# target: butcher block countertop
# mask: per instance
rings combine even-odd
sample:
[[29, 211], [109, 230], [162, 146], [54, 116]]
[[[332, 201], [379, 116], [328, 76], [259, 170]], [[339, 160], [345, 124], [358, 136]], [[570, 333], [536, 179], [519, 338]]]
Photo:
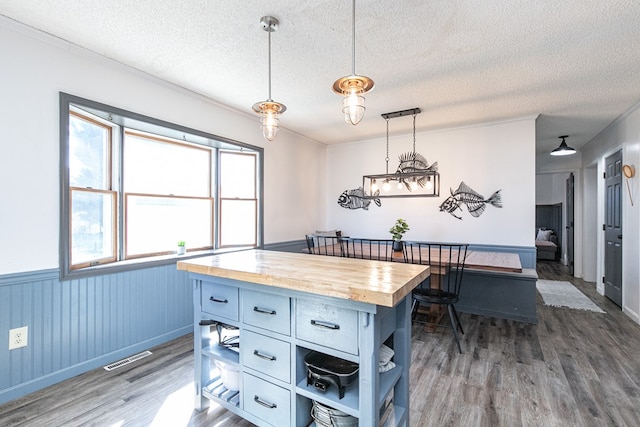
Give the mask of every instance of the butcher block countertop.
[[232, 279], [298, 291], [384, 306], [393, 307], [429, 276], [429, 266], [391, 262], [375, 261], [338, 257], [261, 250], [247, 250], [189, 259], [177, 263], [177, 268], [188, 272]]

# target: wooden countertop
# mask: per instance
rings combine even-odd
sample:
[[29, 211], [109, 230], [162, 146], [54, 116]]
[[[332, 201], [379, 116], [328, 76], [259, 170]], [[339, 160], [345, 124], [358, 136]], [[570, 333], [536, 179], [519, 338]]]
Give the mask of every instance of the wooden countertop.
[[177, 263], [177, 269], [190, 272], [250, 282], [264, 285], [391, 307], [395, 306], [419, 284], [429, 276], [429, 266], [327, 256], [260, 250], [248, 250], [189, 259]]

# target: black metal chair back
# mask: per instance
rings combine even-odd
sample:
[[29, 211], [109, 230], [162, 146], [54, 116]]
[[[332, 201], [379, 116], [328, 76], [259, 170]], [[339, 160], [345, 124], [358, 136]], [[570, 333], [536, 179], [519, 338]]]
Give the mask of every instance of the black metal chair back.
[[393, 240], [379, 239], [351, 238], [345, 238], [340, 239], [343, 253], [345, 257], [362, 259], [386, 261], [393, 261]]
[[334, 236], [324, 236], [312, 234], [313, 235], [305, 235], [309, 252], [311, 254], [333, 256], [343, 256], [342, 254], [340, 242], [340, 237]]
[[458, 349], [462, 353], [457, 330], [464, 334], [454, 304], [458, 303], [468, 249], [468, 244], [449, 243], [405, 242], [403, 250], [405, 262], [430, 266], [430, 277], [415, 288], [412, 294], [413, 299], [412, 310], [412, 319], [416, 320], [420, 303], [446, 306], [448, 311]]

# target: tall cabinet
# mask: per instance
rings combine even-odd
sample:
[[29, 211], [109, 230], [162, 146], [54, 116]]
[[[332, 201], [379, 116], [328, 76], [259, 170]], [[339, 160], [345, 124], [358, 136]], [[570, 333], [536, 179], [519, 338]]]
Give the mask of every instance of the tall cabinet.
[[[262, 251], [246, 251], [244, 255], [227, 254], [182, 262], [177, 267], [191, 272], [194, 299], [195, 407], [201, 411], [213, 401], [259, 426], [314, 426], [311, 411], [313, 400], [357, 418], [360, 426], [378, 426], [384, 401], [393, 400], [394, 416], [391, 425], [408, 426], [410, 346], [410, 290], [427, 277], [429, 269], [421, 266]], [[359, 364], [358, 381], [346, 387], [343, 398], [339, 396], [338, 389], [331, 385], [324, 391], [308, 383], [305, 356], [314, 351]], [[237, 329], [239, 337], [239, 352], [219, 345], [217, 329], [211, 324], [223, 324]], [[383, 373], [378, 370], [379, 350], [382, 343], [393, 349], [395, 368]], [[239, 375], [238, 391], [227, 389], [220, 377], [220, 365]], [[349, 281], [341, 281], [343, 289], [334, 290], [328, 283], [341, 275], [336, 270], [344, 274], [357, 274], [361, 279], [350, 279], [361, 285], [349, 287]], [[372, 272], [365, 276], [367, 266], [382, 276], [371, 283]], [[298, 262], [297, 268], [283, 267], [291, 262]], [[382, 300], [387, 306], [362, 300]], [[384, 287], [387, 294], [386, 298], [378, 292]], [[388, 279], [397, 284], [390, 289]], [[345, 291], [350, 297], [340, 297]], [[323, 272], [323, 277], [312, 277]]]

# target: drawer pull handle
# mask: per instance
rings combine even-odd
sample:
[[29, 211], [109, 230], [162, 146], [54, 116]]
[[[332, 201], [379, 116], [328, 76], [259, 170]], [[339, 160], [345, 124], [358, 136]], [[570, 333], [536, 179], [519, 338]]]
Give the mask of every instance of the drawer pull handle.
[[339, 330], [340, 326], [337, 324], [316, 320], [310, 320], [311, 324], [315, 326], [321, 327], [334, 330]]
[[276, 315], [276, 311], [274, 310], [267, 309], [258, 307], [259, 306], [254, 306], [253, 311], [264, 314], [275, 315]]
[[209, 299], [210, 301], [218, 303], [228, 303], [228, 300], [225, 298], [218, 298], [214, 296], [211, 296]]
[[259, 352], [258, 350], [254, 350], [253, 354], [258, 357], [263, 359], [271, 361], [275, 361], [276, 359], [276, 357], [271, 355], [267, 355]]
[[258, 396], [256, 395], [254, 395], [254, 401], [259, 404], [270, 409], [274, 409], [278, 406], [274, 403], [270, 403], [263, 400]]

